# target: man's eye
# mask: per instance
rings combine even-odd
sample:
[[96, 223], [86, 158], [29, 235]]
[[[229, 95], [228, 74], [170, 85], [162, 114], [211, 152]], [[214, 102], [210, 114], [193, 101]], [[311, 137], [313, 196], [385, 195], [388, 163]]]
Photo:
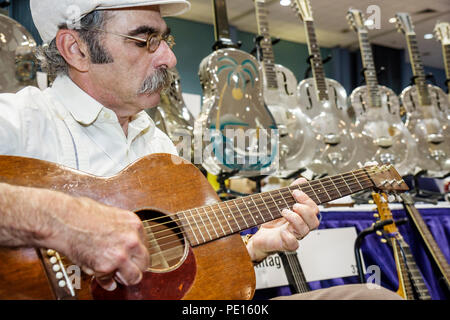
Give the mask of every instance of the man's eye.
[[139, 47], [146, 47], [146, 43], [142, 42], [136, 42], [136, 45]]

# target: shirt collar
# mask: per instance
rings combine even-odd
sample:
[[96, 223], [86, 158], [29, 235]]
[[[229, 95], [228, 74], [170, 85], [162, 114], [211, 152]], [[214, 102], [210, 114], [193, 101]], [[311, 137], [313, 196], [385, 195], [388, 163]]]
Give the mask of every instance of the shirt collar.
[[84, 125], [90, 125], [96, 120], [104, 105], [101, 104], [75, 84], [67, 75], [57, 76], [53, 84], [52, 88], [60, 100], [72, 115], [76, 121]]

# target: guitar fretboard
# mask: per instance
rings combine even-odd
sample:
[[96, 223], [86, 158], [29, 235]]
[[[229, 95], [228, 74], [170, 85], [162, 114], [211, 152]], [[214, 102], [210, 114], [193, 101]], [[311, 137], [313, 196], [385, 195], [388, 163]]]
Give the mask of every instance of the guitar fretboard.
[[405, 262], [401, 253], [401, 249], [399, 243], [395, 237], [391, 238], [391, 243], [393, 248], [394, 258], [397, 264], [398, 277], [399, 283], [399, 288], [402, 288], [404, 292], [404, 298], [407, 300], [414, 300], [414, 293], [412, 285]]
[[361, 56], [364, 69], [364, 74], [370, 98], [371, 107], [381, 107], [381, 101], [379, 93], [377, 76], [373, 58], [372, 49], [370, 43], [368, 39], [368, 31], [359, 31], [358, 33], [360, 45]]
[[280, 217], [282, 209], [291, 209], [296, 202], [292, 194], [295, 189], [303, 191], [318, 205], [327, 202], [343, 197], [368, 188], [373, 187], [373, 183], [364, 168], [343, 174], [328, 177], [298, 185], [239, 198], [177, 213], [179, 219], [184, 227], [184, 231], [192, 246], [198, 245], [245, 230]]
[[418, 47], [416, 35], [415, 33], [410, 33], [406, 35], [408, 48], [410, 57], [410, 61], [412, 66], [413, 74], [415, 78], [415, 84], [417, 88], [419, 97], [420, 104], [423, 106], [430, 106], [431, 102], [427, 87], [425, 74], [423, 66], [422, 61]]
[[323, 67], [322, 59], [315, 32], [314, 21], [310, 20], [305, 20], [304, 24], [305, 26], [309, 51], [310, 55], [310, 60], [311, 68], [316, 85], [317, 96], [320, 101], [327, 100], [329, 99], [326, 82], [325, 75]]
[[444, 61], [446, 74], [447, 79], [450, 79], [450, 44], [447, 44], [442, 46], [443, 52]]
[[274, 63], [274, 57], [270, 34], [269, 35], [268, 16], [268, 12], [266, 8], [264, 3], [259, 1], [255, 1], [255, 5], [257, 20], [258, 32], [263, 38], [260, 43], [262, 51], [262, 57], [264, 74], [267, 82], [267, 87], [271, 89], [277, 89], [278, 85]]

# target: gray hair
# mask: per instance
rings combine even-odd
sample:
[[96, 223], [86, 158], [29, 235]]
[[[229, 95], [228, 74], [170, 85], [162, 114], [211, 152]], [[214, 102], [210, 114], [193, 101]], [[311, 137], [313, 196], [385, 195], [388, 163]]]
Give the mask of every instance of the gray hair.
[[[80, 28], [75, 30], [79, 33], [82, 40], [87, 44], [91, 62], [95, 64], [100, 64], [113, 63], [113, 58], [112, 57], [101, 44], [102, 34], [95, 29], [103, 29], [104, 26], [107, 20], [107, 11], [98, 10], [90, 13], [81, 19], [80, 24]], [[36, 54], [41, 66], [42, 71], [47, 72], [51, 76], [56, 76], [60, 74], [68, 75], [68, 64], [60, 53], [56, 45], [56, 37], [48, 45], [44, 45], [38, 48]], [[68, 29], [67, 24], [63, 24], [58, 27], [61, 29]]]

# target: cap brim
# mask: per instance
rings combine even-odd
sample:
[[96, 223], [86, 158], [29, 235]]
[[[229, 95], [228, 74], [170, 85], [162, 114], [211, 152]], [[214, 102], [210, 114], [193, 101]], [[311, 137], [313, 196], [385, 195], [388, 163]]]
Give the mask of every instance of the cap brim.
[[180, 15], [186, 12], [190, 9], [190, 3], [185, 0], [173, 1], [162, 0], [158, 1], [141, 1], [135, 4], [128, 4], [113, 6], [100, 6], [95, 9], [98, 10], [102, 10], [133, 7], [148, 6], [159, 6], [160, 8], [161, 16], [165, 17], [170, 16], [175, 16]]

